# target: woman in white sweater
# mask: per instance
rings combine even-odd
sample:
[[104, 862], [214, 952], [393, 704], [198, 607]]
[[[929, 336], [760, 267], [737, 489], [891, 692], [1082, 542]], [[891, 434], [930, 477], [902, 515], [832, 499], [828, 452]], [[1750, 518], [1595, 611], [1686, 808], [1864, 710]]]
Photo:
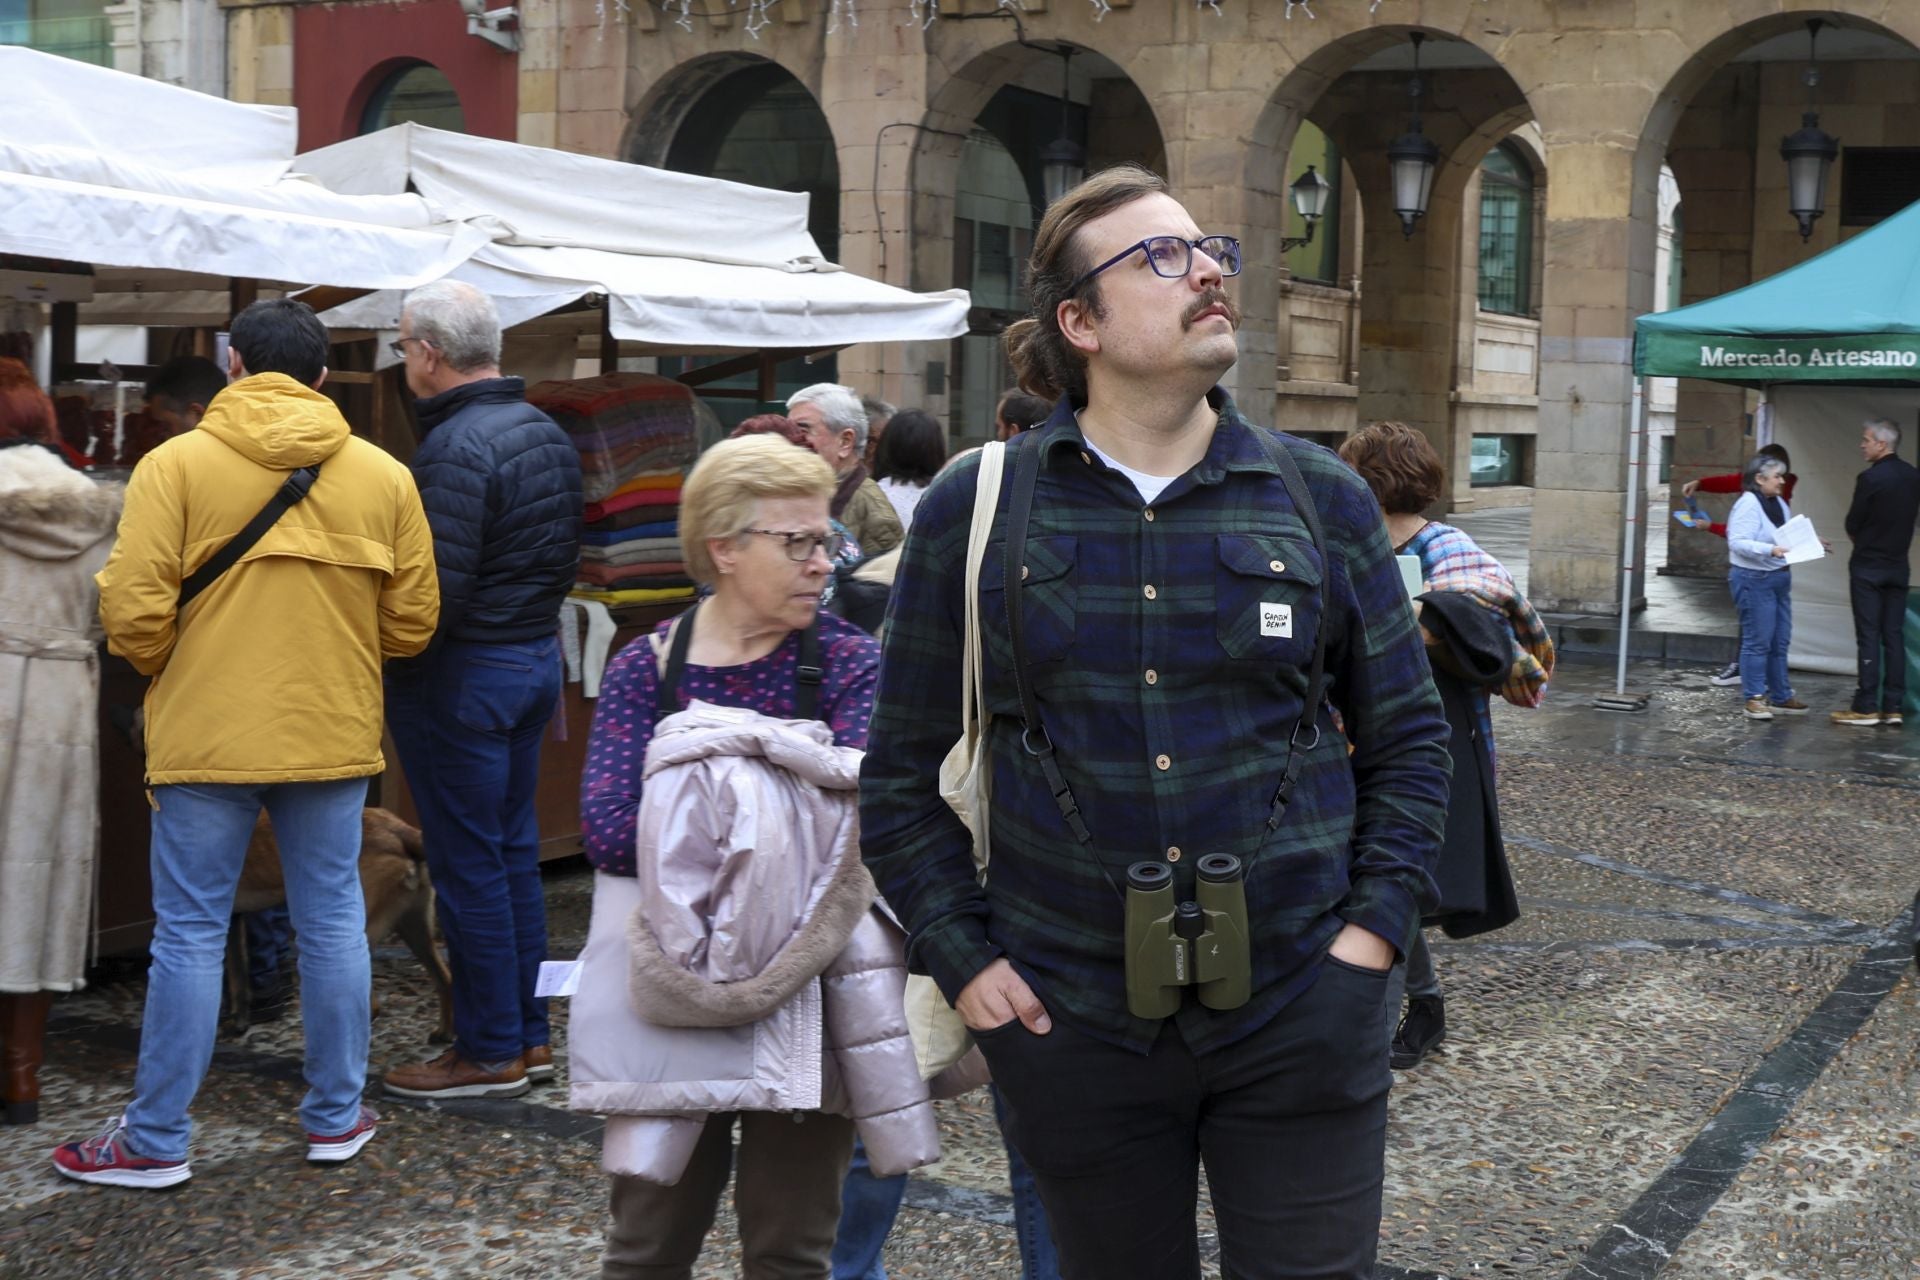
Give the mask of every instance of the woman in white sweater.
[[1787, 550], [1775, 541], [1776, 530], [1792, 517], [1782, 493], [1786, 482], [1786, 464], [1763, 454], [1752, 459], [1743, 470], [1742, 491], [1727, 520], [1731, 589], [1741, 620], [1740, 672], [1747, 719], [1768, 721], [1779, 715], [1804, 715], [1809, 707], [1795, 697], [1789, 682], [1788, 653], [1792, 633], [1791, 570], [1785, 559]]

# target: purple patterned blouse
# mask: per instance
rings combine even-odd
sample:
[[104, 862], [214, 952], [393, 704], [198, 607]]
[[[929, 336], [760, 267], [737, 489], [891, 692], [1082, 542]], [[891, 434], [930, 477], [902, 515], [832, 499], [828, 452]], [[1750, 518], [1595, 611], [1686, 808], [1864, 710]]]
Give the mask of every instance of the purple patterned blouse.
[[[636, 875], [635, 839], [644, 756], [654, 728], [659, 671], [651, 643], [636, 638], [609, 662], [592, 725], [582, 783], [582, 823], [586, 856], [595, 869], [613, 875]], [[818, 706], [838, 745], [865, 748], [881, 649], [869, 634], [836, 615], [822, 611], [819, 626], [824, 674]], [[792, 718], [799, 635], [793, 632], [768, 656], [729, 668], [686, 664], [680, 688], [683, 702], [698, 699], [715, 705], [752, 709], [777, 718]], [[664, 640], [669, 623], [656, 629]]]

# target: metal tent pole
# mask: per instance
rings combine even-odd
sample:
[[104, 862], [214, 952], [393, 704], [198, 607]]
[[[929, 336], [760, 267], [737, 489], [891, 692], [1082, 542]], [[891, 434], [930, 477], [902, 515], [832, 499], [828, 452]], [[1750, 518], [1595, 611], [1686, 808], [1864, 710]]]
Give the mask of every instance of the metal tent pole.
[[1632, 602], [1632, 583], [1635, 566], [1636, 529], [1641, 519], [1640, 508], [1644, 484], [1644, 457], [1643, 442], [1647, 426], [1648, 407], [1646, 381], [1637, 375], [1634, 380], [1630, 414], [1623, 538], [1618, 647], [1615, 689], [1611, 695], [1603, 694], [1595, 699], [1596, 708], [1615, 711], [1644, 711], [1650, 702], [1650, 693], [1630, 692], [1626, 688]]

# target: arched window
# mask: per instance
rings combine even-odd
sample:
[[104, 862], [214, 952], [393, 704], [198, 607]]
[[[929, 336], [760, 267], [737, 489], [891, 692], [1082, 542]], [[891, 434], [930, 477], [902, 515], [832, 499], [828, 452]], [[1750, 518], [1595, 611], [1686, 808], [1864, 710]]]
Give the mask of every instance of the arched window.
[[394, 71], [371, 96], [363, 113], [360, 132], [366, 134], [406, 122], [413, 122], [435, 128], [459, 132], [465, 132], [464, 115], [454, 86], [440, 70], [426, 63], [413, 63]]
[[989, 438], [1000, 394], [1013, 380], [1000, 335], [1008, 325], [1028, 314], [1025, 274], [1035, 219], [1031, 189], [1012, 152], [996, 134], [976, 125], [963, 147], [956, 187], [954, 230], [954, 282], [970, 289], [973, 334], [956, 339], [951, 347], [951, 434], [957, 439]]
[[1503, 144], [1489, 152], [1481, 167], [1479, 281], [1478, 298], [1482, 311], [1516, 315], [1531, 314], [1532, 295], [1533, 176], [1529, 165], [1513, 147]]

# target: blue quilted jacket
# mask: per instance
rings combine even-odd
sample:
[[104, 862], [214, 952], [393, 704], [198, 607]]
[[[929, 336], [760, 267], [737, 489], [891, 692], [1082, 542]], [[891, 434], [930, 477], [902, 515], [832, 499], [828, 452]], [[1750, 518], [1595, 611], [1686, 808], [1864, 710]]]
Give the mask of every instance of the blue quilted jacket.
[[466, 384], [417, 402], [416, 410], [424, 438], [411, 463], [432, 534], [442, 605], [435, 647], [449, 638], [490, 643], [524, 641], [555, 633], [560, 604], [575, 580], [582, 527], [582, 483], [579, 456], [569, 437], [545, 414], [526, 402], [522, 378], [504, 377]]

